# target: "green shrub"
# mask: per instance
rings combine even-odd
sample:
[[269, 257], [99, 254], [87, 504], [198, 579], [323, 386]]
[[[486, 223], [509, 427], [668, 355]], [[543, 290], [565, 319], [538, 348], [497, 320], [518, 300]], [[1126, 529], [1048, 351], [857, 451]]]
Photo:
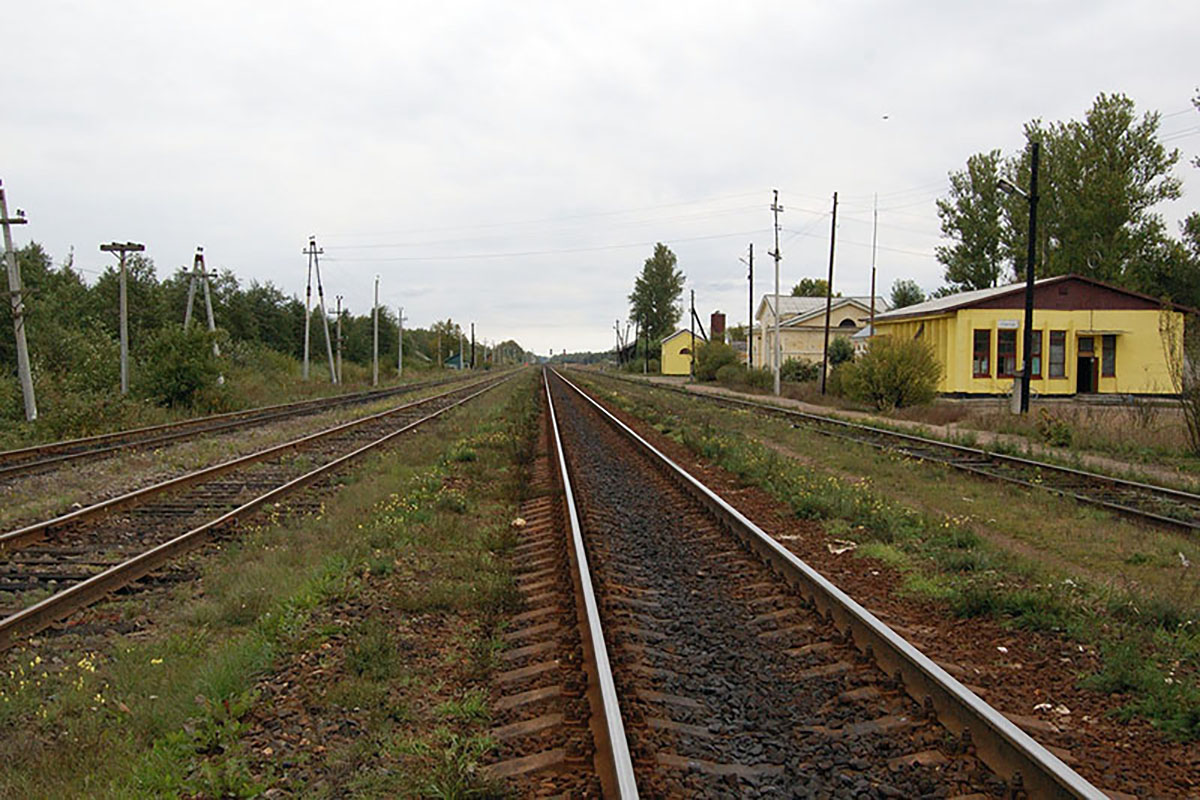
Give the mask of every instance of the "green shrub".
[[843, 363], [853, 361], [855, 356], [854, 346], [848, 337], [840, 335], [835, 337], [829, 345], [828, 354], [828, 360], [831, 368]]
[[725, 386], [733, 387], [743, 384], [743, 374], [746, 368], [739, 364], [727, 364], [722, 366], [715, 372], [715, 380]]
[[933, 401], [942, 370], [931, 346], [924, 341], [879, 335], [871, 340], [867, 350], [859, 359], [839, 366], [844, 373], [842, 380], [848, 396], [884, 411]]
[[821, 366], [807, 359], [788, 358], [781, 366], [781, 380], [792, 382], [809, 382], [819, 379]]
[[845, 382], [846, 374], [855, 366], [851, 363], [844, 363], [831, 368], [826, 382], [827, 393], [836, 397], [844, 397], [847, 393]]
[[704, 343], [697, 347], [695, 367], [695, 376], [698, 380], [711, 381], [715, 379], [718, 371], [725, 366], [738, 364], [738, 353], [730, 346], [723, 342], [713, 341]]
[[1070, 425], [1066, 420], [1044, 408], [1039, 409], [1037, 425], [1038, 434], [1048, 445], [1062, 447], [1069, 447], [1073, 439], [1073, 431]]
[[160, 405], [172, 407], [193, 406], [200, 394], [216, 384], [220, 371], [218, 360], [212, 351], [213, 335], [198, 328], [185, 331], [179, 328], [167, 327], [157, 331], [147, 344], [139, 369], [137, 390], [139, 395], [152, 400]]

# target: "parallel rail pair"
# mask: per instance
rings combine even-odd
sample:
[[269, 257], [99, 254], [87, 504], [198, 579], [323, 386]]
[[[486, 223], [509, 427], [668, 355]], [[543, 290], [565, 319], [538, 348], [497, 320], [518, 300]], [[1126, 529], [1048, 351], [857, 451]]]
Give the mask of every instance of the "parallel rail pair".
[[1183, 490], [1110, 476], [1036, 460], [894, 431], [757, 401], [630, 380], [629, 382], [673, 392], [719, 405], [774, 416], [829, 436], [901, 453], [915, 458], [938, 463], [982, 477], [1049, 492], [1101, 507], [1130, 518], [1187, 532], [1200, 532], [1200, 495]]
[[303, 487], [308, 486], [367, 453], [465, 403], [512, 377], [508, 375], [497, 378], [493, 377], [428, 398], [403, 405], [331, 428], [94, 504], [59, 517], [0, 534], [0, 556], [10, 555], [56, 532], [148, 502], [151, 498], [213, 480], [239, 469], [293, 452], [330, 438], [355, 432], [398, 415], [418, 414], [417, 418], [344, 452], [320, 466], [293, 477], [191, 529], [75, 583], [0, 620], [0, 651], [12, 645], [17, 639], [35, 633], [135, 581], [206, 541], [214, 532]]
[[304, 415], [312, 414], [345, 406], [368, 403], [461, 380], [456, 378], [420, 382], [379, 390], [372, 390], [259, 407], [167, 423], [26, 447], [0, 452], [0, 481], [86, 459], [95, 458], [133, 448], [143, 448]]
[[[821, 613], [833, 619], [860, 651], [875, 661], [889, 675], [898, 675], [905, 691], [917, 702], [932, 706], [940, 722], [956, 735], [968, 731], [979, 758], [1000, 776], [1038, 797], [1102, 798], [1106, 796], [864, 608], [772, 538], [749, 519], [558, 373], [554, 377], [584, 399], [603, 419], [709, 510], [716, 519], [786, 580]], [[555, 455], [566, 496], [577, 585], [586, 616], [585, 649], [590, 657], [596, 688], [593, 710], [599, 720], [597, 742], [600, 757], [596, 761], [607, 773], [601, 780], [621, 798], [637, 798], [638, 789], [622, 718], [622, 703], [612, 674], [600, 610], [596, 599], [568, 463], [551, 394], [549, 374], [542, 379], [553, 423]]]

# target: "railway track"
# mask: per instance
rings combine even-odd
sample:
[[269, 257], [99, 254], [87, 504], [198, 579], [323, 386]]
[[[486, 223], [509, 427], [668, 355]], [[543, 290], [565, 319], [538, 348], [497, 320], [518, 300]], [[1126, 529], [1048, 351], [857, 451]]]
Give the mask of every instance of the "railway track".
[[207, 435], [260, 425], [275, 421], [309, 415], [348, 406], [364, 404], [459, 381], [460, 377], [416, 383], [380, 390], [374, 390], [261, 407], [87, 437], [61, 441], [0, 452], [0, 481], [8, 482], [29, 475], [45, 472], [85, 460], [114, 455], [137, 448], [154, 447]]
[[[33, 634], [160, 568], [256, 511], [277, 507], [280, 500], [298, 489], [330, 481], [338, 469], [364, 454], [466, 402], [511, 377], [507, 375], [479, 381], [277, 445], [0, 535], [0, 650], [22, 637]], [[157, 580], [173, 580], [169, 571]], [[293, 510], [306, 504], [288, 503]]]
[[1130, 518], [1189, 532], [1200, 532], [1200, 495], [1181, 490], [1109, 476], [1054, 464], [936, 440], [760, 402], [706, 393], [692, 392], [675, 387], [651, 386], [655, 389], [673, 392], [725, 407], [770, 415], [828, 436], [900, 453], [913, 458], [942, 464], [986, 479], [1002, 481], [1049, 492], [1101, 507]]
[[[509, 635], [508, 668], [501, 676], [500, 761], [489, 767], [493, 775], [510, 779], [528, 796], [593, 793], [598, 784], [606, 796], [793, 796], [797, 788], [812, 796], [880, 797], [955, 796], [1106, 797], [1036, 742], [565, 379], [546, 376], [544, 389], [552, 423], [546, 445], [563, 492], [561, 501], [544, 493], [526, 504], [518, 583], [528, 606]], [[580, 744], [581, 732], [591, 729], [591, 745]]]

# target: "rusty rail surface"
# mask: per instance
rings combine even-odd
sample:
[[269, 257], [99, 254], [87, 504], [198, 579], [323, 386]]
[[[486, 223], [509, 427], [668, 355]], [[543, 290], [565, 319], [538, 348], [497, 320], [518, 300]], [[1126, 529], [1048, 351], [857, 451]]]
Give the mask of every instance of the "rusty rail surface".
[[[482, 381], [343, 425], [202, 471], [210, 476], [226, 471], [251, 459], [258, 460], [370, 421], [392, 415], [470, 389], [474, 391], [370, 443], [363, 445], [273, 489], [189, 531], [92, 576], [5, 618], [0, 621], [0, 650], [8, 648], [15, 640], [32, 634], [77, 611], [102, 599], [112, 592], [142, 577], [181, 554], [200, 545], [216, 530], [314, 481], [407, 432], [461, 405], [510, 379], [512, 375]], [[138, 492], [159, 493], [173, 487], [173, 482], [165, 482]], [[194, 474], [182, 477], [190, 484], [200, 479]]]

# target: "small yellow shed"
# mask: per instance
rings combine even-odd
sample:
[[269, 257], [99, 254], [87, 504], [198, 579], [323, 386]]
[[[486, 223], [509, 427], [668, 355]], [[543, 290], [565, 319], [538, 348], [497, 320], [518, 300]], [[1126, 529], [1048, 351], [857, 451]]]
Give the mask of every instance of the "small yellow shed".
[[[691, 371], [693, 339], [692, 331], [685, 329], [681, 329], [663, 339], [661, 345], [661, 374], [666, 375], [689, 375]], [[695, 337], [695, 346], [699, 347], [704, 341], [698, 333]]]

